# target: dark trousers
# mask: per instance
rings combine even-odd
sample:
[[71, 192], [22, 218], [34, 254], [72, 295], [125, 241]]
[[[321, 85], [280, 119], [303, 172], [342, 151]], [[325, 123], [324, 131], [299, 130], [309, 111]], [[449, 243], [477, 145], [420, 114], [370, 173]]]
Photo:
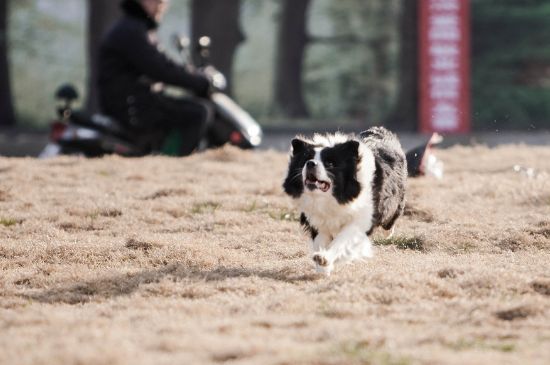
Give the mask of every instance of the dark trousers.
[[183, 156], [189, 155], [198, 148], [200, 143], [207, 131], [208, 126], [212, 119], [213, 112], [207, 103], [196, 99], [175, 99], [163, 97], [158, 106], [163, 115], [158, 120], [159, 125], [164, 129], [169, 130], [177, 130], [181, 137], [181, 145], [179, 154]]
[[[155, 140], [159, 131], [168, 133], [177, 131], [181, 137], [180, 149], [178, 155], [185, 156], [190, 154], [198, 148], [201, 141], [207, 133], [207, 129], [213, 118], [212, 106], [205, 101], [193, 98], [181, 99], [147, 92], [147, 93], [132, 95], [127, 98], [125, 108], [106, 112], [127, 125], [143, 140], [151, 144], [152, 149], [158, 148], [162, 141]], [[152, 140], [148, 141], [147, 136], [151, 136]]]

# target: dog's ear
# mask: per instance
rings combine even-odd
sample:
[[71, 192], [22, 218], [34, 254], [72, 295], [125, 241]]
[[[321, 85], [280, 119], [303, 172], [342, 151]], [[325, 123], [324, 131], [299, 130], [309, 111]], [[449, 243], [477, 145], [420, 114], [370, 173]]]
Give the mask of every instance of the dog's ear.
[[346, 156], [357, 157], [358, 157], [359, 153], [359, 146], [360, 146], [359, 142], [354, 140], [350, 140], [350, 141], [344, 143], [340, 145], [341, 151], [343, 151]]
[[359, 153], [360, 143], [354, 139], [346, 142], [336, 145], [333, 150], [340, 162], [339, 169], [335, 175], [333, 189], [333, 195], [340, 204], [345, 204], [357, 198], [361, 192], [361, 185], [357, 179], [358, 165], [361, 159]]
[[292, 147], [292, 155], [296, 155], [300, 154], [310, 147], [312, 147], [312, 145], [305, 141], [299, 138], [294, 138], [291, 143]]

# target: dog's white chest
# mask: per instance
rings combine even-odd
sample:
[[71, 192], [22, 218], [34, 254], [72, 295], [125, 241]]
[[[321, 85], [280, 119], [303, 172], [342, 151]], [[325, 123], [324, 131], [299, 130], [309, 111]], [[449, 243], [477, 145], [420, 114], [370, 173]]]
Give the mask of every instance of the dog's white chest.
[[354, 220], [354, 215], [350, 205], [340, 205], [331, 197], [325, 197], [319, 194], [315, 196], [304, 196], [300, 199], [299, 206], [300, 210], [305, 213], [311, 225], [321, 232], [325, 233], [333, 237], [337, 235], [342, 229], [345, 226]]

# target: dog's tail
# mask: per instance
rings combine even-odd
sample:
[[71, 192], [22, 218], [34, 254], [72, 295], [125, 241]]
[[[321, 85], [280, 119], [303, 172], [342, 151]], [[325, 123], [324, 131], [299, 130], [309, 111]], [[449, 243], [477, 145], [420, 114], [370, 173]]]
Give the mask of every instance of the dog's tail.
[[432, 151], [433, 147], [439, 144], [443, 141], [443, 137], [437, 133], [434, 133], [428, 141], [428, 142], [410, 150], [406, 154], [408, 174], [409, 177], [415, 177], [425, 175], [426, 171], [426, 161], [428, 157], [433, 153]]
[[373, 139], [371, 138], [382, 140], [385, 138], [396, 138], [396, 136], [386, 128], [379, 126], [375, 126], [377, 127], [372, 127], [360, 133], [359, 136], [363, 139]]

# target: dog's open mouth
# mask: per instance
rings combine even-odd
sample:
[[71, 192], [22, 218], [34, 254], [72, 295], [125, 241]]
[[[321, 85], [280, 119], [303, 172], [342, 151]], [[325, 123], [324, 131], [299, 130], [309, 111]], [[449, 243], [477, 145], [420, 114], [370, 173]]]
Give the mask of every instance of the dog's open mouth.
[[326, 192], [330, 189], [331, 185], [330, 182], [318, 180], [315, 176], [307, 176], [305, 180], [305, 184], [308, 189], [314, 191], [312, 190], [318, 189], [322, 191], [322, 192]]

